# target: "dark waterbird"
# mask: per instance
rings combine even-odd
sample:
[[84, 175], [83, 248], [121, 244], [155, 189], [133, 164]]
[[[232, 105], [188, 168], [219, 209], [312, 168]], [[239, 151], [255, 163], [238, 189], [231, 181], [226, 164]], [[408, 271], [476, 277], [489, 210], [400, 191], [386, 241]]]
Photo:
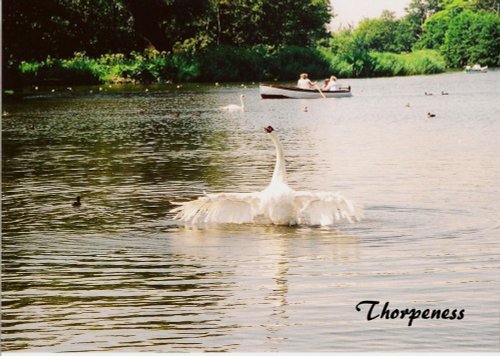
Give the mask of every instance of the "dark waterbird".
[[80, 207], [81, 205], [81, 197], [79, 196], [77, 196], [75, 201], [72, 204], [73, 207]]

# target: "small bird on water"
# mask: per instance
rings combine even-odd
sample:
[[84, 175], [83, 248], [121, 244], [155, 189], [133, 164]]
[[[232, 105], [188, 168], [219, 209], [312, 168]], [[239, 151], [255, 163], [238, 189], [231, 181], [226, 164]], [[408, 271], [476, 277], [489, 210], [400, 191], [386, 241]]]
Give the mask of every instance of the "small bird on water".
[[79, 196], [77, 196], [75, 201], [72, 204], [73, 207], [80, 207], [81, 205], [81, 197]]
[[428, 119], [429, 118], [431, 118], [436, 116], [436, 115], [429, 112], [427, 114]]

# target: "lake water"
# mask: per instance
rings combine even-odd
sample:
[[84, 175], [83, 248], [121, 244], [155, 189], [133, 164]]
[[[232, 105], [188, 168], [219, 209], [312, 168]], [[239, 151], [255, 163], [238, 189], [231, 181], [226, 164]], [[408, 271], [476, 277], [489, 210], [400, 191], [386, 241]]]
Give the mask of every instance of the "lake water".
[[[2, 342], [4, 351], [383, 351], [499, 351], [500, 231], [500, 71], [483, 74], [454, 73], [429, 76], [340, 80], [354, 89], [352, 98], [305, 100], [261, 100], [256, 85], [172, 85], [60, 89], [34, 91], [24, 102], [4, 104], [2, 124]], [[275, 157], [274, 147], [261, 128], [272, 124], [284, 144], [290, 185], [297, 190], [337, 191], [364, 207], [364, 221], [328, 227], [296, 227], [229, 225], [191, 230], [172, 220], [171, 202], [194, 199], [206, 192], [249, 192], [263, 189], [271, 178]], [[367, 320], [367, 306], [356, 312], [356, 305], [365, 300], [380, 301], [377, 311], [388, 301], [390, 309], [465, 310], [463, 320], [417, 319], [408, 327], [408, 318]], [[217, 107], [239, 102], [239, 94], [245, 94], [245, 113], [221, 113]], [[82, 195], [82, 208], [71, 207], [76, 195]], [[428, 120], [427, 111], [437, 115]]]

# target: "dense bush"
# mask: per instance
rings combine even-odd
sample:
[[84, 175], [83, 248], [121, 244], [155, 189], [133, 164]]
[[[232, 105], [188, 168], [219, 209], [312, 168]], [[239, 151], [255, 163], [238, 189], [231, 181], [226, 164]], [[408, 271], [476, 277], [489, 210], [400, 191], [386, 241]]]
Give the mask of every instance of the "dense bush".
[[446, 64], [444, 59], [437, 51], [431, 50], [422, 50], [409, 53], [398, 54], [390, 53], [371, 53], [371, 55], [373, 66], [373, 76], [413, 75], [424, 74], [429, 74], [443, 72], [446, 68]]
[[76, 53], [73, 58], [61, 60], [50, 58], [40, 62], [22, 62], [20, 68], [21, 74], [25, 84], [31, 85], [48, 83], [65, 85], [92, 84], [111, 82], [117, 83], [134, 82], [144, 83], [174, 81], [180, 82], [253, 81], [268, 81], [273, 80], [286, 81], [295, 80], [300, 72], [307, 72], [312, 77], [321, 77], [333, 74], [344, 77], [409, 75], [441, 72], [445, 70], [445, 63], [443, 58], [437, 51], [425, 50], [404, 54], [370, 52], [354, 47], [354, 51], [343, 53], [335, 53], [327, 48], [304, 48], [292, 46], [276, 48], [261, 45], [252, 47], [236, 47], [222, 46], [206, 50], [196, 55], [190, 55], [186, 53], [171, 53], [148, 50], [141, 53], [133, 52], [129, 55], [117, 54], [107, 54], [96, 59], [88, 58], [82, 53]]
[[414, 49], [428, 48], [439, 50], [446, 60], [448, 67], [462, 67], [468, 64], [478, 63], [485, 65], [498, 66], [500, 62], [500, 18], [496, 2], [478, 1], [471, 2], [460, 0], [451, 0], [444, 3], [444, 8], [427, 19], [422, 27], [423, 32], [419, 40], [414, 44]]
[[293, 46], [289, 46], [278, 49], [271, 58], [272, 64], [277, 67], [274, 68], [275, 72], [273, 76], [275, 79], [282, 80], [290, 80], [297, 79], [298, 75], [303, 72], [307, 73], [312, 77], [321, 77], [329, 73], [330, 65], [328, 61], [321, 55], [321, 51], [313, 48], [304, 48]]
[[263, 46], [257, 46], [254, 53], [251, 47], [244, 47], [236, 48], [228, 46], [220, 46], [218, 47], [206, 49], [197, 56], [200, 66], [201, 73], [199, 79], [202, 81], [243, 81], [258, 80], [261, 75], [262, 69], [258, 71], [258, 67], [262, 68], [264, 63], [263, 57], [267, 57], [267, 52]]
[[25, 84], [38, 84], [46, 82], [54, 82], [62, 84], [95, 84], [101, 82], [136, 82], [149, 83], [155, 81], [163, 82], [168, 81], [188, 82], [197, 81], [207, 82], [214, 81], [238, 81], [295, 80], [300, 72], [307, 72], [313, 77], [318, 77], [326, 75], [330, 72], [331, 65], [326, 57], [317, 49], [292, 46], [284, 46], [276, 49], [270, 46], [259, 45], [251, 47], [238, 47], [222, 46], [206, 49], [196, 54], [191, 54], [182, 52], [174, 53], [148, 50], [141, 53], [133, 52], [129, 55], [117, 54], [107, 54], [96, 59], [88, 58], [82, 53], [76, 53], [74, 57], [70, 59], [61, 60], [49, 58], [40, 62], [22, 62], [20, 68]]
[[61, 60], [49, 57], [45, 60], [41, 62], [21, 62], [20, 68], [21, 74], [24, 84], [54, 83], [64, 85], [87, 84], [98, 84], [102, 79], [102, 70], [95, 60], [84, 57], [80, 54], [76, 54], [74, 58]]
[[[363, 76], [373, 77], [386, 76], [392, 76], [413, 75], [439, 73], [445, 71], [446, 67], [444, 58], [436, 50], [422, 50], [414, 52], [397, 54], [388, 52], [375, 52], [357, 53], [361, 57], [357, 59], [357, 63], [361, 63], [366, 67], [370, 68], [370, 72]], [[347, 54], [336, 54], [325, 48], [321, 50], [322, 55], [330, 64], [329, 72], [334, 74], [339, 77], [357, 77], [355, 65], [356, 61], [355, 57], [356, 53]]]
[[496, 66], [500, 65], [500, 17], [492, 13], [482, 10], [475, 12], [465, 10], [450, 21], [445, 37], [442, 51], [448, 63], [454, 67], [464, 66], [468, 64], [477, 63], [484, 65], [489, 65]]

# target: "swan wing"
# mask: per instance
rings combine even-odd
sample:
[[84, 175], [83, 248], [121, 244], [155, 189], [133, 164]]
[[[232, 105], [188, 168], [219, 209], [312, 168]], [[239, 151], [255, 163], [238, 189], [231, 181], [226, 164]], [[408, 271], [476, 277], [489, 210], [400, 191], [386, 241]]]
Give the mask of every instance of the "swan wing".
[[240, 224], [253, 222], [261, 199], [259, 193], [218, 193], [214, 194], [208, 194], [192, 201], [179, 203], [173, 203], [179, 206], [170, 211], [176, 214], [173, 219], [182, 221], [186, 223], [195, 225], [206, 223], [235, 223]]
[[362, 212], [361, 208], [357, 207], [349, 200], [343, 197], [340, 193], [324, 192], [305, 192], [295, 191], [293, 201], [296, 208], [298, 221], [299, 224], [318, 225], [330, 225], [336, 222], [345, 221], [351, 222], [360, 220], [362, 216]]

